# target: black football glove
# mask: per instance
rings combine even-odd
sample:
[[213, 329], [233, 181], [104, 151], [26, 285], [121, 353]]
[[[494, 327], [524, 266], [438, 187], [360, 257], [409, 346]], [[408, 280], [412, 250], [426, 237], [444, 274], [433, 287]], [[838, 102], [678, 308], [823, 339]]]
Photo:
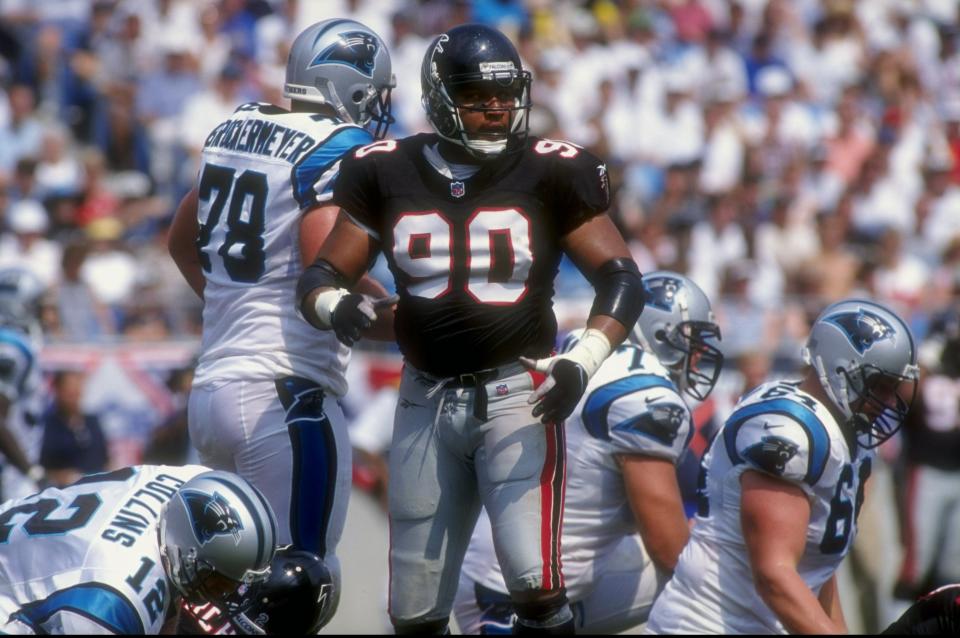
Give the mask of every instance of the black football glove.
[[340, 342], [351, 348], [361, 337], [361, 333], [371, 327], [373, 323], [377, 318], [376, 309], [397, 303], [399, 297], [395, 295], [375, 299], [367, 295], [356, 293], [349, 293], [340, 298], [330, 316], [331, 327]]
[[376, 319], [376, 313], [371, 299], [364, 295], [356, 293], [350, 293], [341, 297], [330, 316], [331, 326], [338, 340], [348, 347], [352, 347], [360, 338], [361, 332], [369, 328]]
[[587, 386], [589, 379], [583, 367], [576, 363], [565, 359], [558, 359], [552, 365], [548, 377], [537, 389], [534, 393], [535, 398], [543, 397], [534, 407], [532, 413], [534, 417], [542, 417], [541, 422], [545, 424], [561, 422], [570, 416], [579, 401]]
[[531, 395], [527, 402], [535, 405], [532, 412], [534, 417], [541, 417], [541, 422], [545, 424], [560, 422], [570, 416], [586, 389], [589, 380], [609, 354], [611, 350], [609, 339], [598, 329], [586, 329], [570, 349], [562, 354], [537, 360], [521, 357], [520, 362], [529, 369], [546, 374], [547, 378]]

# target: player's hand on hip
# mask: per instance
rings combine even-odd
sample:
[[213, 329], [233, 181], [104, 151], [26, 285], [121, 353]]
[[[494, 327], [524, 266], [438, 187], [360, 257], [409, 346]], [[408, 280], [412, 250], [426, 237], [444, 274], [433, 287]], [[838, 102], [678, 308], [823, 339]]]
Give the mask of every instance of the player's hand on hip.
[[529, 404], [536, 404], [532, 412], [534, 417], [541, 417], [541, 422], [546, 424], [560, 422], [567, 418], [573, 411], [586, 388], [589, 378], [587, 373], [581, 365], [561, 356], [556, 356], [537, 360], [521, 357], [520, 362], [528, 368], [547, 375], [546, 380], [535, 389], [528, 400]]
[[586, 329], [573, 347], [563, 354], [535, 360], [520, 356], [520, 362], [529, 369], [546, 374], [547, 378], [531, 395], [528, 402], [536, 405], [533, 410], [533, 417], [542, 417], [540, 422], [549, 423], [562, 421], [572, 413], [586, 389], [589, 380], [610, 353], [611, 349], [610, 341], [603, 332], [597, 329]]
[[398, 299], [397, 295], [376, 299], [369, 296], [357, 293], [346, 293], [340, 297], [330, 314], [330, 324], [338, 339], [347, 346], [352, 346], [360, 339], [362, 332], [368, 329], [377, 318], [376, 312], [378, 308], [394, 304]]

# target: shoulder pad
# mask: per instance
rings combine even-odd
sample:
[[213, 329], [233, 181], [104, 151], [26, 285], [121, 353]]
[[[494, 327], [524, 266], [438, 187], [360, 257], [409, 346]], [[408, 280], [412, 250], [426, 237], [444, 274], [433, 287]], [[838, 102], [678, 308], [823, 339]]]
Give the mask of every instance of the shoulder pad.
[[689, 411], [669, 380], [655, 375], [635, 374], [617, 379], [598, 388], [591, 393], [584, 405], [583, 416], [584, 425], [593, 436], [610, 441], [615, 452], [648, 454], [665, 457], [676, 460], [689, 442], [691, 420]]
[[[756, 403], [737, 410], [730, 416], [723, 430], [725, 446], [733, 464], [745, 463], [756, 469], [791, 482], [815, 485], [822, 475], [830, 455], [830, 438], [824, 425], [814, 413], [791, 401], [778, 400]], [[775, 403], [789, 403], [797, 408], [792, 409]]]

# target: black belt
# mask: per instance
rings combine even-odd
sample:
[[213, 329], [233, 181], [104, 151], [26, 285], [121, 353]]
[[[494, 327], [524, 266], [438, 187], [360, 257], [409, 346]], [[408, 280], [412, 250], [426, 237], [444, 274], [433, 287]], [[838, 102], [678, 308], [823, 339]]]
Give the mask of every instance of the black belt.
[[[475, 393], [473, 412], [474, 417], [483, 421], [487, 421], [488, 396], [486, 390], [486, 384], [498, 378], [512, 376], [525, 370], [522, 364], [518, 363], [508, 364], [499, 367], [470, 372], [451, 375], [443, 382], [442, 388], [453, 388], [472, 389]], [[429, 384], [431, 379], [424, 376], [424, 381]]]
[[500, 370], [495, 368], [480, 371], [455, 375], [445, 386], [450, 387], [469, 389], [474, 389], [474, 394], [473, 413], [474, 417], [482, 421], [487, 421], [488, 396], [486, 390], [486, 384], [495, 379], [500, 375]]

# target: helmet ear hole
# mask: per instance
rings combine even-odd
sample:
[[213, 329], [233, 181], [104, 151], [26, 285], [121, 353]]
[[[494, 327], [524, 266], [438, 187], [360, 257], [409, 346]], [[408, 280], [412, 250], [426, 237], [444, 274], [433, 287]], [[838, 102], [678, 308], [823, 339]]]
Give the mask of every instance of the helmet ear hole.
[[667, 341], [667, 336], [666, 331], [662, 329], [658, 329], [654, 334], [655, 339], [659, 341], [663, 342]]
[[356, 90], [352, 95], [352, 99], [354, 103], [359, 104], [363, 99], [364, 95], [362, 91]]

